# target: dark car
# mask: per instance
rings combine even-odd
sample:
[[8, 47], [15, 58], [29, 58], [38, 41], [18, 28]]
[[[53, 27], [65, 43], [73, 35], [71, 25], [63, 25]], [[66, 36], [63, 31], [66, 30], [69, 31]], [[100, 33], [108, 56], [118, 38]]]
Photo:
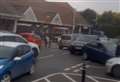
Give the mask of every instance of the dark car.
[[97, 41], [98, 37], [97, 35], [93, 35], [83, 34], [79, 34], [79, 36], [75, 39], [77, 40], [71, 41], [70, 47], [69, 45], [69, 50], [71, 54], [76, 54], [77, 53], [82, 54], [82, 49], [84, 46], [85, 45], [88, 43], [95, 41]]
[[100, 63], [106, 63], [107, 60], [113, 57], [117, 56], [119, 56], [115, 54], [117, 54], [116, 50], [117, 52], [117, 44], [112, 42], [92, 42], [94, 43], [90, 43], [84, 46], [83, 50], [84, 54], [83, 52], [83, 57], [84, 59], [88, 59], [94, 61], [96, 61]]

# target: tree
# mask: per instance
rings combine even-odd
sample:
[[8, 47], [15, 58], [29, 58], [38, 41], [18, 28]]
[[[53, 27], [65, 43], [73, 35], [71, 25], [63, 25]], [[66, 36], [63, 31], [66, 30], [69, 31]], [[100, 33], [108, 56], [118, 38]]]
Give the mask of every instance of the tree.
[[109, 11], [105, 12], [101, 15], [98, 16], [97, 22], [101, 30], [103, 30], [107, 35], [111, 37], [115, 37], [120, 35], [120, 13], [110, 12], [112, 11]]
[[97, 14], [94, 10], [90, 9], [86, 9], [86, 10], [80, 13], [87, 21], [88, 23], [93, 24], [95, 23]]

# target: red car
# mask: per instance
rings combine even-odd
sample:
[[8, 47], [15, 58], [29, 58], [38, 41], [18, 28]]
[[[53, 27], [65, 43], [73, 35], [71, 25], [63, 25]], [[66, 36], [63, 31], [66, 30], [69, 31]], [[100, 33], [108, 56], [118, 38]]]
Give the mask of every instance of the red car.
[[33, 33], [20, 33], [20, 35], [21, 35], [25, 38], [30, 42], [32, 42], [36, 44], [40, 47], [43, 45], [43, 41], [42, 41], [41, 37]]

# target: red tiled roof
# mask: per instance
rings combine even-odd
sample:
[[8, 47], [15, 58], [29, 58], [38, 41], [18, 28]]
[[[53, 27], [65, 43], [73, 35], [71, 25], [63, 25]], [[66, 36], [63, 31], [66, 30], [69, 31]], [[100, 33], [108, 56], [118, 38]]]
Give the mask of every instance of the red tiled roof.
[[0, 0], [0, 15], [5, 16], [10, 16], [14, 17], [17, 16], [21, 16], [21, 14], [17, 12], [15, 8], [9, 3], [8, 4], [7, 0]]
[[[21, 12], [24, 12], [25, 11], [27, 7], [31, 6], [33, 10], [34, 11], [36, 16], [39, 21], [46, 22], [46, 23], [50, 22], [57, 13], [59, 13], [60, 16], [63, 24], [68, 25], [72, 25], [73, 23], [73, 11], [75, 11], [68, 3], [58, 2], [47, 2], [43, 0], [7, 0], [10, 1], [11, 4], [14, 5], [15, 8]], [[86, 22], [82, 16], [79, 16], [79, 14], [76, 14], [77, 18], [76, 16], [76, 23], [80, 23], [85, 24]]]

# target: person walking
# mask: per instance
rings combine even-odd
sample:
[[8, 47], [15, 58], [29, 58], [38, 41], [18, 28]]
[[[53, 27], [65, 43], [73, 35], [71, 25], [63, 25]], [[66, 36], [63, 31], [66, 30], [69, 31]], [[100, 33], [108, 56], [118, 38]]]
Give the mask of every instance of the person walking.
[[50, 40], [49, 36], [46, 36], [46, 46], [47, 48], [50, 47]]

